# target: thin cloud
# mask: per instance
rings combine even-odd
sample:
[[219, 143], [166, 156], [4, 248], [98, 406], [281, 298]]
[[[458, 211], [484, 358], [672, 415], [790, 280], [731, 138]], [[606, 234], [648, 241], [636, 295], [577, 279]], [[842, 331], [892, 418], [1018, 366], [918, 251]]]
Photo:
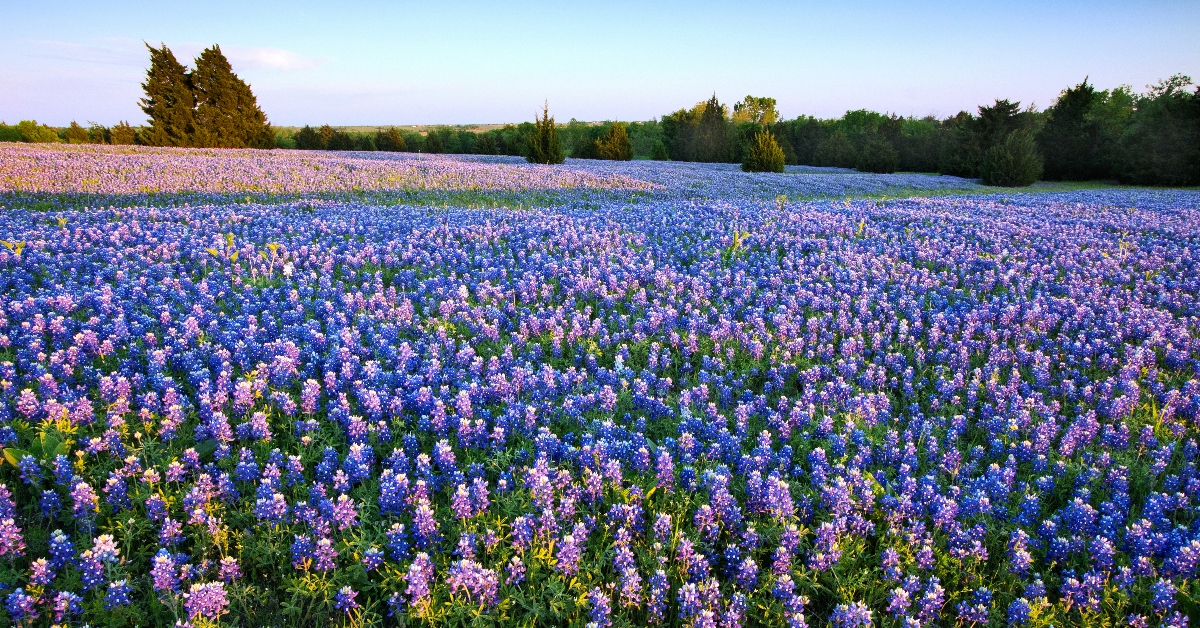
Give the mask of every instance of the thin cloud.
[[329, 57], [309, 57], [290, 50], [271, 47], [245, 46], [230, 46], [221, 48], [235, 68], [258, 69], [269, 69], [285, 71], [298, 71], [314, 69], [330, 61]]

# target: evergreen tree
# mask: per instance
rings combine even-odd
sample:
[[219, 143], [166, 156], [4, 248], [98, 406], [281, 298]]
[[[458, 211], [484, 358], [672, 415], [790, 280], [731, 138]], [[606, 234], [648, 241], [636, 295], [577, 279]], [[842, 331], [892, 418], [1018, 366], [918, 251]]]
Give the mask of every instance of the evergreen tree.
[[321, 150], [325, 148], [321, 137], [316, 130], [306, 124], [302, 129], [295, 134], [293, 138], [297, 148], [305, 150]]
[[698, 128], [697, 147], [697, 160], [703, 162], [721, 162], [727, 158], [727, 123], [724, 106], [720, 104], [715, 94], [705, 105], [704, 110], [700, 117]]
[[1047, 113], [1048, 119], [1038, 135], [1037, 142], [1044, 157], [1046, 178], [1052, 180], [1085, 180], [1104, 177], [1106, 173], [1100, 162], [1101, 127], [1091, 117], [1092, 111], [1103, 97], [1086, 79], [1078, 85], [1064, 90]]
[[345, 151], [354, 150], [356, 147], [353, 138], [347, 133], [340, 131], [335, 131], [328, 141], [326, 148], [329, 150]]
[[87, 130], [74, 121], [72, 121], [66, 130], [65, 135], [65, 139], [67, 143], [76, 144], [83, 144], [89, 142], [89, 136]]
[[769, 172], [782, 173], [784, 169], [785, 157], [783, 150], [770, 132], [764, 129], [755, 134], [754, 138], [746, 152], [745, 158], [742, 164], [742, 170], [748, 172]]
[[194, 146], [194, 111], [196, 103], [187, 69], [177, 61], [172, 52], [163, 44], [161, 48], [156, 49], [146, 44], [151, 56], [151, 65], [147, 73], [146, 83], [141, 84], [146, 96], [138, 102], [151, 121], [144, 137], [146, 143], [153, 146]]
[[611, 127], [605, 136], [595, 141], [596, 154], [599, 159], [626, 161], [632, 160], [633, 149], [624, 123], [616, 122]]
[[203, 51], [197, 59], [191, 82], [194, 90], [197, 104], [195, 114], [195, 145], [205, 147], [238, 148], [250, 147], [269, 148], [274, 146], [274, 134], [248, 85], [234, 74], [230, 65], [218, 46], [215, 45]]
[[137, 134], [127, 121], [121, 121], [110, 129], [108, 134], [110, 143], [114, 145], [131, 145], [137, 143]]
[[565, 159], [565, 155], [558, 138], [554, 119], [548, 116], [548, 103], [544, 106], [542, 120], [535, 120], [535, 132], [530, 139], [526, 158], [530, 163], [547, 164], [561, 164]]
[[1122, 182], [1143, 185], [1200, 186], [1200, 88], [1189, 90], [1191, 78], [1177, 74], [1152, 87], [1150, 92], [1137, 99], [1136, 108], [1121, 139], [1117, 175]]
[[375, 147], [381, 151], [401, 152], [407, 150], [407, 146], [404, 138], [396, 127], [390, 127], [386, 130], [379, 129], [376, 133], [375, 142]]
[[984, 184], [1005, 187], [1023, 187], [1033, 184], [1041, 175], [1043, 168], [1043, 162], [1030, 132], [1026, 130], [1018, 130], [1011, 133], [1000, 143], [988, 149], [985, 153], [979, 167], [981, 180]]
[[108, 143], [107, 139], [109, 134], [107, 129], [103, 126], [97, 123], [91, 122], [87, 130], [88, 138], [88, 142], [94, 144], [104, 144]]

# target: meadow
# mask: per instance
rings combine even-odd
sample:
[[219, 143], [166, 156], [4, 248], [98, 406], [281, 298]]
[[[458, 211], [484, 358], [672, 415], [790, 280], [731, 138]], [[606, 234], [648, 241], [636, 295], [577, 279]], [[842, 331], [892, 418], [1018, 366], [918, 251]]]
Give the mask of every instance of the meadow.
[[505, 157], [0, 144], [0, 623], [17, 626], [686, 626], [691, 627], [1184, 626], [1200, 617], [1200, 445], [1200, 190], [1100, 189], [1047, 192], [998, 191], [958, 177], [789, 167], [785, 173], [741, 173], [736, 165], [578, 160], [544, 167]]

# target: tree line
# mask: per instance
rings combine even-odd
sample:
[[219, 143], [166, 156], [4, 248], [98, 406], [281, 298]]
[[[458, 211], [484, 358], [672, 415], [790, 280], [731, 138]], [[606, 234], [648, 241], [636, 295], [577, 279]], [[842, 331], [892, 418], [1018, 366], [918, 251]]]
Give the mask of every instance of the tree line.
[[662, 117], [661, 123], [666, 158], [681, 161], [748, 163], [764, 150], [764, 131], [775, 141], [786, 164], [845, 167], [870, 172], [934, 172], [981, 179], [992, 185], [1026, 185], [1036, 180], [1082, 180], [1113, 179], [1134, 185], [1200, 186], [1200, 92], [1187, 76], [1175, 75], [1137, 94], [1127, 86], [1100, 91], [1087, 80], [1064, 90], [1048, 109], [1040, 111], [1003, 99], [978, 107], [976, 114], [964, 111], [945, 119], [902, 117], [863, 110], [850, 111], [834, 121], [804, 115], [793, 120], [778, 120], [773, 99], [748, 96], [730, 109], [713, 98]]
[[942, 119], [905, 117], [866, 110], [849, 111], [836, 120], [807, 116], [781, 121], [773, 98], [748, 96], [729, 107], [716, 97], [648, 122], [556, 123], [544, 107], [540, 119], [481, 132], [441, 125], [422, 133], [390, 127], [367, 133], [339, 130], [327, 125], [290, 130], [272, 129], [249, 86], [237, 76], [217, 45], [203, 51], [189, 71], [166, 46], [148, 47], [151, 60], [140, 105], [150, 124], [136, 128], [124, 122], [110, 128], [95, 124], [54, 128], [28, 120], [11, 126], [0, 123], [0, 141], [141, 144], [157, 146], [287, 148], [318, 150], [394, 151], [522, 156], [537, 163], [557, 163], [566, 158], [626, 160], [636, 158], [683, 161], [741, 163], [744, 170], [782, 172], [785, 164], [853, 168], [867, 172], [934, 172], [980, 179], [992, 185], [1024, 186], [1038, 179], [1057, 180], [1113, 179], [1135, 185], [1200, 186], [1200, 92], [1185, 75], [1175, 75], [1137, 94], [1128, 85], [1102, 91], [1085, 80], [1064, 90], [1044, 112], [1005, 99]]

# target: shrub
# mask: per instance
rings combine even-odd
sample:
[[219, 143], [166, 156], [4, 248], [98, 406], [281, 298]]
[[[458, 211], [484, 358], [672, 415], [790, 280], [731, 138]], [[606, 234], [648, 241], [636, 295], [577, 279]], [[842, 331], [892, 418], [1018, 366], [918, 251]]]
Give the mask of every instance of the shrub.
[[868, 138], [859, 153], [855, 168], [862, 172], [891, 174], [899, 168], [899, 154], [892, 144], [881, 137], [873, 136]]
[[597, 157], [601, 159], [624, 161], [632, 160], [633, 150], [627, 133], [625, 124], [618, 122], [613, 124], [606, 136], [595, 142]]
[[376, 149], [381, 151], [400, 152], [407, 150], [407, 145], [401, 133], [394, 127], [390, 127], [386, 130], [381, 129], [376, 132], [374, 143]]
[[785, 155], [778, 143], [769, 131], [763, 130], [755, 134], [742, 164], [742, 170], [749, 172], [773, 172], [780, 173], [784, 172]]
[[980, 165], [980, 178], [984, 184], [1005, 187], [1021, 187], [1030, 185], [1038, 180], [1043, 170], [1043, 161], [1029, 132], [1023, 130], [1012, 133], [1005, 139], [988, 150], [984, 155]]
[[535, 130], [529, 142], [526, 158], [530, 163], [547, 164], [561, 164], [566, 158], [557, 135], [554, 119], [548, 116], [548, 105], [544, 105], [542, 118], [535, 121]]

